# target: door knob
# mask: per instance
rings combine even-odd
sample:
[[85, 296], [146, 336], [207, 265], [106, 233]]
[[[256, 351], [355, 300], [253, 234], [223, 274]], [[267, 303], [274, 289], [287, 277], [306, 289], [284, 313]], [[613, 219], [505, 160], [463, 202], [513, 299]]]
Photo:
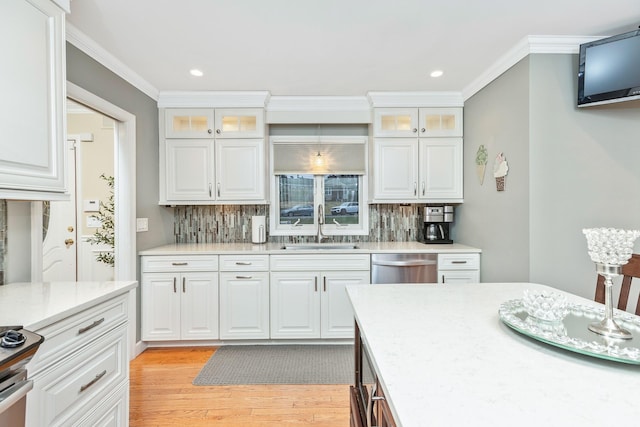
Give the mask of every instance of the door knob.
[[74, 244], [74, 240], [70, 238], [69, 238], [64, 241], [64, 242], [67, 247], [68, 247]]

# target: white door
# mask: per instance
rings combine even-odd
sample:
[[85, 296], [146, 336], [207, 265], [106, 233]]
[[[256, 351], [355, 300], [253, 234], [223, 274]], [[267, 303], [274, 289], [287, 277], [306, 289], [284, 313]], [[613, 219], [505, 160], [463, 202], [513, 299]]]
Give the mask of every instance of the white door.
[[349, 298], [346, 291], [346, 286], [353, 285], [368, 284], [370, 279], [368, 271], [339, 271], [334, 272], [327, 272], [322, 275], [321, 320], [321, 338], [352, 338], [354, 333], [354, 324], [355, 318]]
[[220, 339], [262, 339], [269, 338], [269, 272], [220, 272]]
[[462, 138], [426, 138], [420, 140], [419, 154], [420, 158], [420, 198], [429, 199], [463, 199], [463, 174], [462, 165], [463, 161]]
[[68, 165], [67, 170], [68, 188], [70, 196], [69, 201], [51, 201], [48, 221], [44, 219], [45, 234], [43, 241], [43, 281], [77, 281], [77, 260], [76, 185], [75, 171], [76, 163], [76, 139], [67, 140], [67, 159]]
[[182, 339], [217, 339], [219, 335], [218, 310], [218, 273], [198, 272], [192, 273], [183, 273], [178, 284], [181, 302], [180, 317]]
[[166, 141], [166, 176], [167, 200], [187, 200], [198, 201], [215, 199], [213, 188], [213, 158], [214, 154], [213, 141], [204, 139], [174, 139]]
[[319, 273], [304, 272], [272, 272], [270, 278], [271, 338], [320, 338], [320, 312]]
[[261, 201], [265, 199], [265, 189], [264, 180], [265, 172], [264, 139], [237, 139], [235, 140], [217, 140], [215, 148], [216, 170], [216, 190], [218, 200], [254, 200]]
[[417, 198], [418, 172], [418, 143], [416, 138], [379, 138], [374, 141], [375, 172], [374, 177], [374, 198], [382, 200], [411, 200]]

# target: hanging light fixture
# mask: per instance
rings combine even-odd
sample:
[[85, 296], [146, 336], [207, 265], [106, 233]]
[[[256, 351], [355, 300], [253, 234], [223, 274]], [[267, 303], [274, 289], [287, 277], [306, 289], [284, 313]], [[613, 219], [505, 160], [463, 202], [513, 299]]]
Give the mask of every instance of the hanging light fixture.
[[321, 154], [320, 151], [318, 151], [314, 161], [315, 162], [315, 166], [319, 167], [323, 167], [324, 165], [324, 159]]

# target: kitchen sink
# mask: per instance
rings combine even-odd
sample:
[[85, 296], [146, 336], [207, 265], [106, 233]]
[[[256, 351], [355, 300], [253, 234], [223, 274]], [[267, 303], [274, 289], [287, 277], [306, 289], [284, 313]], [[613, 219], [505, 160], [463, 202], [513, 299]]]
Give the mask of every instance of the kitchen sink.
[[287, 250], [340, 250], [359, 249], [358, 245], [350, 244], [321, 243], [310, 243], [306, 244], [290, 244], [282, 246], [282, 249]]

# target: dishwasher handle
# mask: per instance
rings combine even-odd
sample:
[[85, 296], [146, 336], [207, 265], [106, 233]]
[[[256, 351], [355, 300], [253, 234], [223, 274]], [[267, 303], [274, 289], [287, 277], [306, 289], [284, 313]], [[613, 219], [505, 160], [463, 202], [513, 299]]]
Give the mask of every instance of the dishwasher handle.
[[429, 265], [437, 265], [437, 260], [405, 260], [395, 261], [379, 260], [375, 260], [377, 261], [372, 261], [372, 265], [400, 267], [424, 266]]

